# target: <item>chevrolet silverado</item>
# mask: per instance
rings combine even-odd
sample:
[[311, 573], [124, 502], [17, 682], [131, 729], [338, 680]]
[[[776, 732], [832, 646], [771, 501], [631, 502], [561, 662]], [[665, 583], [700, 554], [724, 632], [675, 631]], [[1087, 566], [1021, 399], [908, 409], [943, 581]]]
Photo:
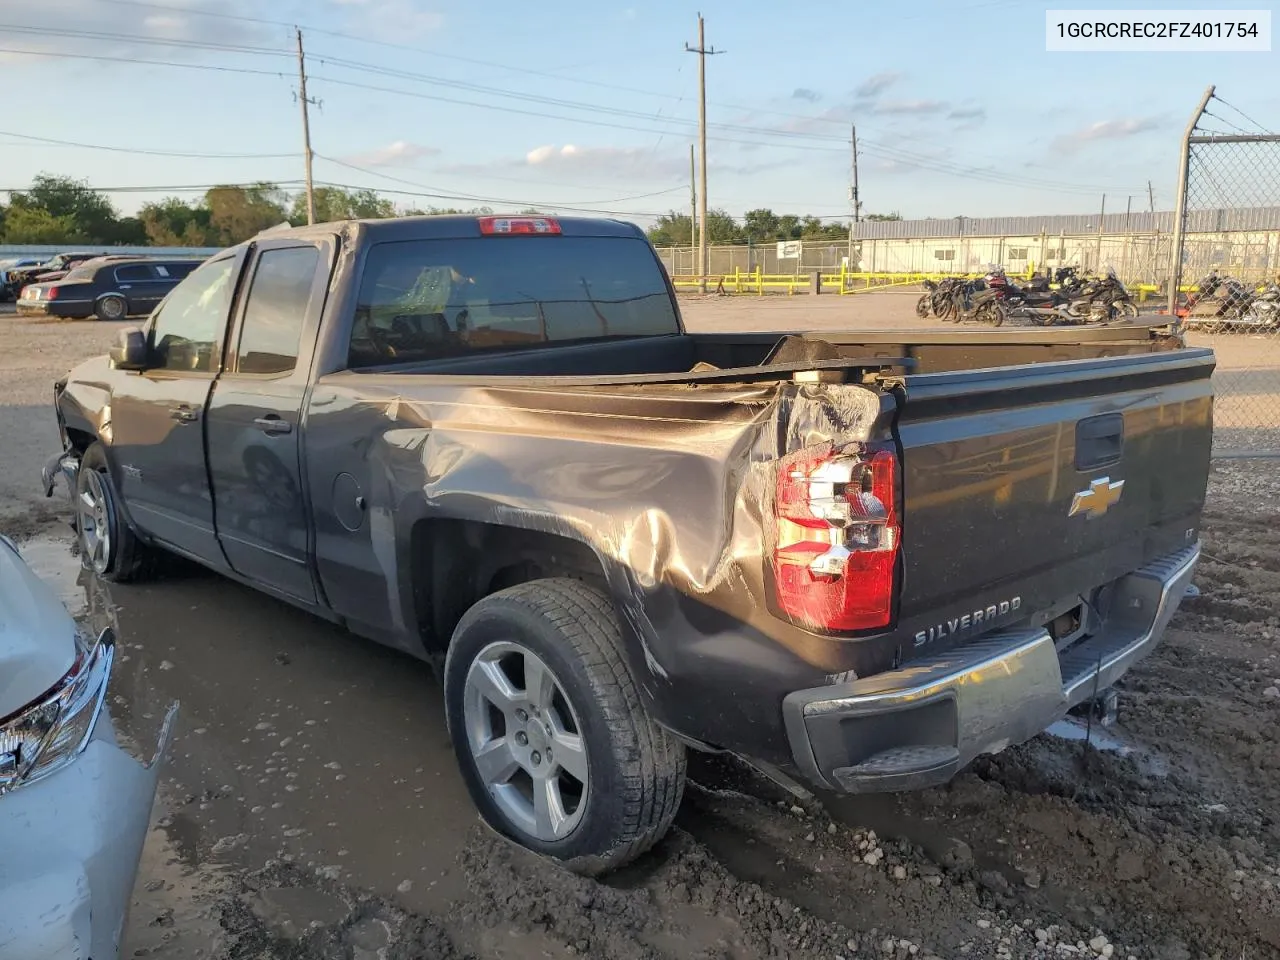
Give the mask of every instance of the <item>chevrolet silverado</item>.
[[687, 749], [730, 752], [781, 778], [844, 793], [905, 790], [943, 783], [976, 757], [1025, 740], [1110, 686], [1159, 640], [1193, 573], [1210, 454], [1213, 355], [1158, 327], [1127, 322], [1086, 329], [712, 334], [686, 331], [669, 278], [638, 227], [611, 220], [448, 216], [328, 224], [266, 232], [203, 263], [109, 354], [76, 367], [54, 390], [64, 452], [44, 466], [45, 493], [66, 476], [84, 561], [106, 579], [140, 579], [173, 553], [438, 666], [444, 683], [448, 727], [468, 789], [487, 822], [528, 847], [594, 873], [628, 862], [668, 828], [682, 795]]

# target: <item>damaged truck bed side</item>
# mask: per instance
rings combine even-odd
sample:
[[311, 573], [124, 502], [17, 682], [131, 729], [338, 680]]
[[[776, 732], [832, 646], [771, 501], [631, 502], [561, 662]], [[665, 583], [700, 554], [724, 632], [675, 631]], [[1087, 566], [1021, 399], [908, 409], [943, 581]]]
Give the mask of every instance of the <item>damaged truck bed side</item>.
[[1143, 324], [1037, 331], [711, 335], [685, 332], [674, 294], [652, 249], [633, 225], [586, 219], [440, 217], [334, 224], [266, 233], [201, 265], [111, 355], [76, 367], [54, 392], [66, 452], [45, 468], [46, 489], [61, 472], [72, 489], [83, 555], [104, 577], [140, 577], [168, 550], [442, 667], [451, 736], [470, 792], [487, 821], [524, 844], [589, 871], [632, 859], [664, 833], [681, 798], [686, 747], [730, 751], [819, 788], [852, 792], [911, 789], [944, 782], [975, 757], [1027, 739], [1118, 678], [1159, 640], [1193, 572], [1210, 452], [1213, 354]]

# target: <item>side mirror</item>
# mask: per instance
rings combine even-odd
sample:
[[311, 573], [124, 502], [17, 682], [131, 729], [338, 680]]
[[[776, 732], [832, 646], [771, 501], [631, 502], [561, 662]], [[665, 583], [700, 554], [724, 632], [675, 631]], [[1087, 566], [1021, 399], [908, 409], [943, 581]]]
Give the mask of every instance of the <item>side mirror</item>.
[[109, 349], [109, 357], [114, 367], [120, 369], [138, 371], [146, 369], [148, 360], [146, 338], [142, 330], [136, 327], [129, 327], [120, 331], [117, 345]]

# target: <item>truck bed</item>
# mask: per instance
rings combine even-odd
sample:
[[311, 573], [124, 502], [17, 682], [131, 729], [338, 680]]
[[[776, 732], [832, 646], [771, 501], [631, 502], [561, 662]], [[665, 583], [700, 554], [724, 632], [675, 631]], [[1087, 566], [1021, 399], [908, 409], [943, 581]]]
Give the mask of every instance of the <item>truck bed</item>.
[[803, 369], [897, 366], [915, 373], [935, 373], [1151, 353], [1180, 348], [1181, 342], [1160, 325], [1117, 324], [1076, 328], [1008, 330], [993, 332], [951, 331], [913, 331], [909, 339], [901, 331], [770, 333], [748, 334], [688, 333], [668, 336], [606, 340], [577, 345], [474, 354], [419, 363], [362, 368], [356, 375], [479, 377], [537, 378], [548, 387], [547, 377], [561, 384], [675, 383], [755, 380]]

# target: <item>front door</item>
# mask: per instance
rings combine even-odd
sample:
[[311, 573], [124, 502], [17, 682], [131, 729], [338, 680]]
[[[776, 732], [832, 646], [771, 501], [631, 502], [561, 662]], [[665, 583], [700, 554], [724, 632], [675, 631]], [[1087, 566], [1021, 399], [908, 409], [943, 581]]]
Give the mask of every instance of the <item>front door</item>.
[[110, 419], [111, 446], [119, 487], [136, 526], [155, 539], [206, 561], [217, 563], [221, 557], [213, 529], [213, 507], [204, 455], [204, 418], [211, 386], [221, 366], [222, 348], [240, 257], [231, 255], [208, 263], [196, 270], [151, 319], [147, 335], [152, 359], [147, 370], [122, 376], [113, 390]]
[[315, 602], [316, 593], [309, 560], [310, 529], [302, 484], [300, 453], [301, 412], [309, 378], [311, 353], [327, 286], [331, 249], [330, 241], [301, 242], [295, 239], [257, 244], [223, 373], [212, 394], [207, 421], [209, 456], [218, 539], [232, 569], [246, 578], [306, 602]]

